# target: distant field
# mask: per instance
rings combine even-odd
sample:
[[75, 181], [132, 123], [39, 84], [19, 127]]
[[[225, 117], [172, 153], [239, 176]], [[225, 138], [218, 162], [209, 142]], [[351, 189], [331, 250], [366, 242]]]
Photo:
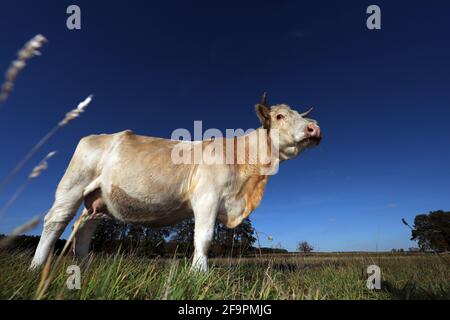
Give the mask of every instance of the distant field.
[[[56, 270], [54, 279], [42, 298], [47, 299], [450, 299], [450, 265], [437, 256], [430, 254], [399, 255], [387, 254], [336, 254], [298, 255], [234, 259], [210, 259], [210, 272], [204, 273], [189, 273], [190, 260], [180, 259], [150, 259], [124, 254], [105, 256], [97, 255], [83, 261], [77, 261], [69, 257], [64, 258], [60, 267]], [[30, 261], [29, 253], [12, 255], [4, 253], [0, 255], [0, 299], [34, 299], [40, 278], [40, 273], [26, 271]], [[374, 263], [381, 268], [382, 290], [372, 291], [366, 288], [366, 268]], [[67, 290], [65, 283], [67, 278], [66, 267], [72, 264], [79, 264], [81, 271], [81, 290]], [[444, 257], [449, 260], [449, 254]]]

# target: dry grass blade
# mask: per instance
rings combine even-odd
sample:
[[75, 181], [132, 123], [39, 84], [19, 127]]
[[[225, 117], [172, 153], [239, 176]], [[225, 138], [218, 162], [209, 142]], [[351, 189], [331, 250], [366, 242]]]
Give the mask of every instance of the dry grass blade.
[[41, 55], [38, 49], [40, 49], [47, 40], [44, 36], [38, 34], [25, 44], [23, 48], [17, 53], [17, 59], [12, 62], [10, 66], [5, 75], [5, 80], [1, 88], [0, 95], [0, 107], [3, 102], [7, 100], [13, 89], [15, 81], [20, 71], [24, 69], [26, 65], [26, 61], [32, 58], [32, 57]]
[[31, 172], [28, 177], [19, 187], [15, 192], [8, 202], [0, 209], [0, 218], [4, 215], [9, 208], [13, 205], [30, 181], [39, 177], [42, 172], [48, 168], [48, 165], [47, 160], [49, 159], [57, 153], [54, 151], [48, 154], [41, 160], [37, 166], [35, 166]]
[[177, 263], [176, 261], [172, 261], [171, 264], [168, 277], [165, 285], [165, 289], [164, 294], [162, 300], [168, 300], [172, 290], [172, 281], [176, 271], [177, 267]]
[[66, 125], [81, 115], [85, 110], [85, 109], [90, 103], [92, 101], [93, 95], [89, 95], [84, 101], [80, 102], [76, 108], [67, 113], [65, 117], [65, 118], [57, 125], [61, 127]]
[[83, 113], [88, 104], [92, 101], [93, 95], [90, 95], [83, 101], [74, 109], [67, 113], [63, 120], [62, 120], [40, 140], [16, 166], [0, 183], [0, 191], [2, 191], [11, 181], [14, 177], [23, 167], [42, 147], [52, 137], [57, 133], [59, 129], [65, 126], [72, 121], [81, 115], [82, 111]]
[[8, 246], [16, 237], [29, 231], [35, 228], [39, 223], [41, 219], [40, 216], [36, 216], [31, 219], [22, 225], [13, 230], [10, 235], [0, 241], [0, 249], [2, 249]]
[[48, 168], [48, 165], [47, 160], [54, 156], [56, 153], [56, 151], [52, 151], [44, 157], [44, 158], [37, 166], [33, 168], [32, 172], [29, 174], [28, 179], [35, 179], [40, 176], [41, 173]]

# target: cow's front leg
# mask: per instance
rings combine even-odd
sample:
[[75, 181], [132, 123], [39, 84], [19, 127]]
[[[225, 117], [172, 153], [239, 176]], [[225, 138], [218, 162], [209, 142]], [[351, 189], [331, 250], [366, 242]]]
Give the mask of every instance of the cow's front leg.
[[214, 228], [216, 220], [218, 207], [218, 199], [212, 193], [208, 193], [200, 197], [193, 199], [192, 204], [194, 212], [195, 221], [194, 240], [194, 255], [191, 270], [200, 271], [207, 271], [208, 269], [207, 257], [210, 244], [213, 238]]

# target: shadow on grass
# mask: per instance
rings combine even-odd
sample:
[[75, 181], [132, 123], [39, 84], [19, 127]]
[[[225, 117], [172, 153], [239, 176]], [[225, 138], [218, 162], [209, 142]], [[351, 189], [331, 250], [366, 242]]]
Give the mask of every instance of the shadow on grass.
[[450, 293], [442, 286], [432, 291], [428, 289], [423, 288], [419, 286], [415, 283], [410, 282], [405, 285], [401, 286], [395, 285], [388, 281], [383, 281], [382, 284], [381, 290], [391, 295], [392, 300], [446, 300], [450, 299]]
[[[229, 264], [225, 266], [235, 266], [245, 270], [255, 270], [255, 268], [259, 268], [262, 270], [271, 269], [275, 271], [284, 272], [299, 272], [309, 270], [317, 270], [326, 267], [336, 268], [344, 266], [346, 264], [339, 262], [335, 261], [326, 263], [327, 264], [319, 263], [303, 262], [299, 263], [293, 262], [276, 262], [268, 260], [266, 261], [260, 261], [256, 260], [254, 261], [250, 261], [240, 262], [236, 264]], [[223, 267], [225, 265], [216, 263], [215, 266]]]

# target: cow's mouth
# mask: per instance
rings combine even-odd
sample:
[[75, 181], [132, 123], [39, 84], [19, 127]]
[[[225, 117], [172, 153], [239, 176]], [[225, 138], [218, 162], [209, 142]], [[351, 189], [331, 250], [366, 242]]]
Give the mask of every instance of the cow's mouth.
[[319, 137], [309, 137], [304, 139], [299, 143], [304, 147], [314, 147], [320, 144], [322, 138], [321, 136]]

